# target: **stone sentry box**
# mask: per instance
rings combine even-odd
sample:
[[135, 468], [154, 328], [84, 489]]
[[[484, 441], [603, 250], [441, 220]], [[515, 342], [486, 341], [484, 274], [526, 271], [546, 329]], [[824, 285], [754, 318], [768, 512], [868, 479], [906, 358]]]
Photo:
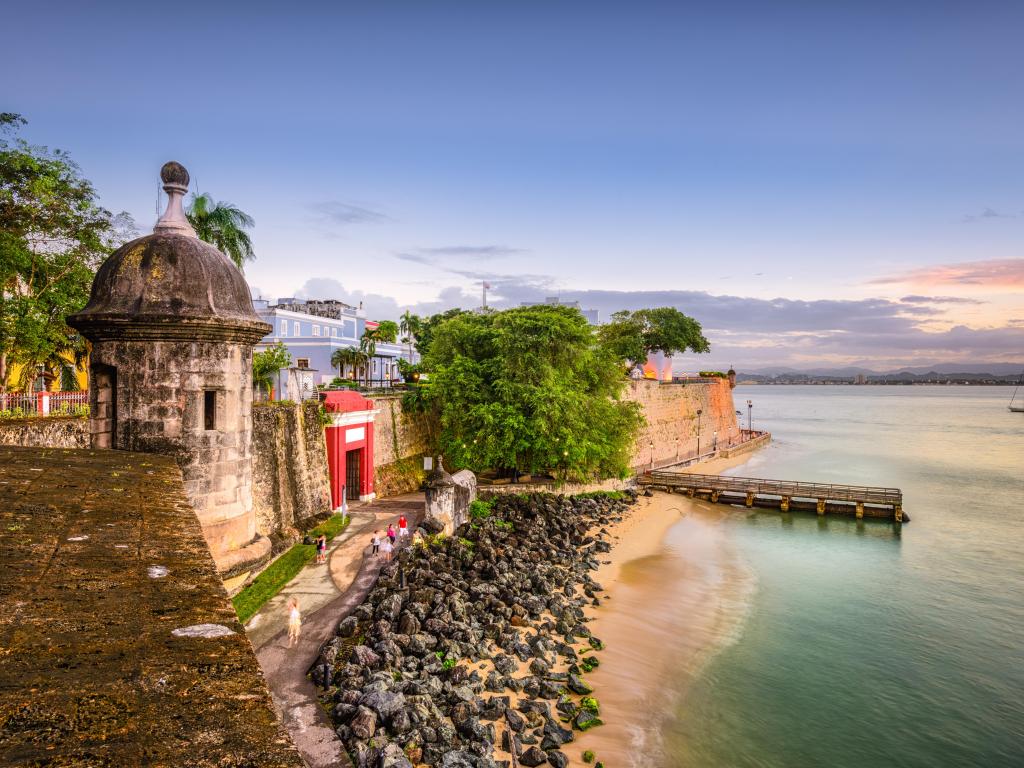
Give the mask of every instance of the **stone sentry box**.
[[190, 176], [182, 165], [172, 162], [163, 166], [160, 174], [169, 199], [167, 209], [150, 234], [127, 243], [110, 256], [96, 273], [88, 306], [67, 321], [91, 341], [91, 442], [93, 447], [174, 455], [181, 469], [186, 490], [221, 574], [237, 573], [269, 555], [270, 541], [257, 533], [253, 510], [251, 458], [252, 347], [271, 329], [253, 310], [249, 288], [239, 269], [216, 248], [198, 239], [183, 212], [182, 201]]

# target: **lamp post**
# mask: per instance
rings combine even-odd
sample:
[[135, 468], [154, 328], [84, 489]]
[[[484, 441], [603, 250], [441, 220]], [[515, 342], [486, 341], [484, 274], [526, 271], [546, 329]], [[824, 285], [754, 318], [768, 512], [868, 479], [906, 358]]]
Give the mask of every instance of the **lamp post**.
[[713, 434], [713, 452], [717, 452], [717, 443], [718, 439], [717, 437], [718, 433], [716, 429]]
[[675, 456], [676, 460], [678, 460], [679, 454], [679, 437], [677, 436], [674, 441], [675, 443]]
[[650, 467], [653, 471], [654, 455], [654, 442], [652, 439], [649, 444], [650, 452]]
[[748, 440], [751, 436], [752, 430], [752, 409], [753, 405], [752, 400], [748, 399], [747, 401], [748, 413]]
[[700, 456], [701, 423], [702, 409], [697, 409], [696, 413], [698, 421], [697, 440], [697, 451], [696, 449], [697, 456]]

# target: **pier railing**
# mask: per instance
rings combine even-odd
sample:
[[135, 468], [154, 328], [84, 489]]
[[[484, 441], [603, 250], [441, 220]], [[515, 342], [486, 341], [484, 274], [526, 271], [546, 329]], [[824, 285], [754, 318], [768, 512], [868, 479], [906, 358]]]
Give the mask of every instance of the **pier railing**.
[[653, 470], [644, 473], [637, 479], [641, 485], [660, 487], [666, 490], [684, 491], [691, 495], [707, 495], [713, 502], [734, 503], [742, 499], [747, 506], [772, 506], [787, 511], [791, 508], [800, 509], [815, 509], [820, 515], [829, 511], [841, 514], [855, 514], [860, 519], [867, 509], [870, 517], [890, 516], [899, 521], [906, 519], [902, 511], [903, 497], [900, 488], [819, 483]]

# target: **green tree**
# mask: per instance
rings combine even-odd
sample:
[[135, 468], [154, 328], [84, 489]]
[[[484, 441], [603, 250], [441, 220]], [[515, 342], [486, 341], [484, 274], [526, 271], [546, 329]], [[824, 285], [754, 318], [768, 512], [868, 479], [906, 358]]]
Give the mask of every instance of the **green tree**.
[[598, 329], [598, 337], [601, 345], [615, 357], [623, 361], [631, 369], [645, 362], [649, 353], [661, 352], [669, 356], [689, 350], [698, 353], [708, 352], [711, 345], [703, 335], [701, 323], [672, 307], [664, 307], [631, 311], [621, 311], [612, 315], [611, 321]]
[[216, 201], [208, 194], [193, 196], [186, 212], [186, 216], [199, 238], [213, 245], [232, 260], [241, 270], [246, 262], [255, 258], [251, 240], [246, 230], [254, 227], [254, 219], [233, 204], [222, 201]]
[[494, 467], [504, 472], [551, 470], [576, 479], [615, 476], [628, 472], [632, 445], [642, 418], [638, 404], [619, 399], [625, 384], [617, 358], [597, 343], [593, 332], [577, 308], [543, 305], [482, 313], [459, 313], [436, 325], [426, 361], [432, 373], [426, 390], [440, 418], [439, 449], [455, 465], [479, 470]]
[[14, 113], [0, 113], [0, 392], [7, 388], [11, 361], [23, 365], [19, 386], [27, 389], [40, 370], [49, 381], [57, 381], [70, 360], [81, 362], [88, 353], [87, 342], [65, 323], [65, 317], [87, 304], [96, 268], [115, 247], [135, 236], [134, 224], [126, 213], [115, 216], [99, 205], [96, 191], [67, 153], [33, 145], [14, 135], [27, 121]]
[[426, 356], [432, 342], [435, 329], [448, 320], [466, 313], [466, 311], [458, 308], [454, 308], [444, 312], [435, 314], [427, 318], [418, 318], [418, 327], [415, 336], [415, 347], [418, 353], [422, 356]]
[[412, 363], [412, 345], [419, 333], [422, 322], [420, 318], [407, 309], [400, 318], [399, 326], [399, 330], [402, 335], [402, 342], [406, 344], [408, 348], [408, 352], [409, 362]]
[[253, 386], [257, 391], [269, 394], [273, 386], [274, 376], [281, 370], [292, 365], [292, 356], [282, 341], [264, 350], [253, 355]]

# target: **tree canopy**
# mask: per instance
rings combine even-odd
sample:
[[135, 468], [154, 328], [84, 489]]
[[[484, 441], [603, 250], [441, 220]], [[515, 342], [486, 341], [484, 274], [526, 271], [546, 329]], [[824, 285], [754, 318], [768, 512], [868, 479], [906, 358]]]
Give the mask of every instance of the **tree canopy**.
[[246, 262], [255, 258], [250, 236], [246, 230], [254, 227], [254, 219], [242, 210], [227, 201], [215, 201], [209, 194], [194, 195], [186, 212], [187, 218], [200, 239], [213, 245], [232, 260], [242, 270]]
[[292, 364], [292, 356], [282, 341], [264, 350], [253, 354], [253, 385], [258, 391], [269, 392], [273, 385], [273, 377], [282, 369], [288, 367]]
[[643, 364], [650, 352], [661, 352], [668, 356], [689, 350], [696, 353], [703, 353], [709, 351], [710, 346], [703, 334], [701, 324], [672, 306], [632, 311], [621, 311], [613, 314], [610, 322], [599, 327], [598, 334], [601, 345], [613, 355], [632, 367]]
[[573, 478], [620, 475], [628, 471], [632, 444], [642, 418], [637, 404], [619, 399], [625, 380], [613, 354], [597, 343], [593, 330], [575, 307], [543, 305], [480, 313], [453, 312], [432, 325], [424, 364], [431, 372], [427, 393], [440, 421], [439, 449], [454, 465], [479, 470], [487, 468], [526, 471], [552, 470]]
[[26, 390], [40, 368], [48, 378], [59, 379], [69, 361], [81, 361], [87, 353], [87, 342], [65, 323], [65, 317], [87, 304], [95, 269], [114, 248], [137, 235], [132, 219], [125, 213], [115, 216], [99, 205], [96, 191], [67, 153], [33, 145], [13, 135], [27, 122], [15, 113], [0, 113], [0, 392], [8, 386], [9, 361], [23, 365], [21, 380], [13, 384]]

